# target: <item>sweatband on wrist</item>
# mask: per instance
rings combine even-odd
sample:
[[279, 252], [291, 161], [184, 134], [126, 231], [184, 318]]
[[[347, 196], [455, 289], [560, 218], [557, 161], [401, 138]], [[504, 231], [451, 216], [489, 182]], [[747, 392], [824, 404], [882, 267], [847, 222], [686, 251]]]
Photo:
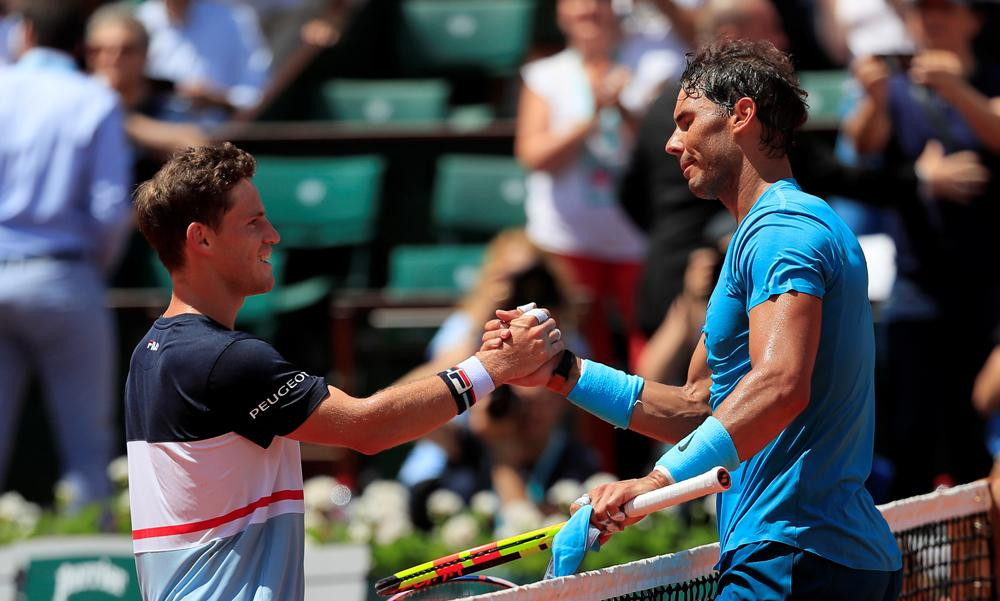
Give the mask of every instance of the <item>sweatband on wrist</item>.
[[671, 448], [656, 462], [656, 466], [665, 468], [676, 482], [692, 478], [718, 466], [724, 467], [730, 470], [736, 469], [740, 463], [738, 454], [730, 435], [720, 421], [713, 416], [709, 416], [701, 425]]
[[437, 374], [446, 384], [456, 404], [457, 414], [461, 414], [467, 410], [479, 400], [494, 390], [494, 382], [477, 357], [473, 356], [455, 366]]
[[576, 355], [568, 349], [564, 349], [559, 361], [546, 385], [547, 388], [562, 394], [566, 382], [569, 378], [570, 372], [573, 366], [576, 362]]
[[633, 409], [643, 390], [644, 381], [641, 377], [629, 374], [596, 362], [584, 359], [581, 369], [581, 373], [574, 387], [567, 396], [571, 402], [602, 419], [620, 428], [628, 428]]

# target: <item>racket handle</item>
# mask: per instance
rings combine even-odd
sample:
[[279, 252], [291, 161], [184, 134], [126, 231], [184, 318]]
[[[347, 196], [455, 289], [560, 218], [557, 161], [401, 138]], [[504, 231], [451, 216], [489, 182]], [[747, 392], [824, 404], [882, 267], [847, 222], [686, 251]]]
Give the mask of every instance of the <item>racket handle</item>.
[[642, 516], [662, 509], [689, 501], [693, 499], [728, 490], [731, 484], [731, 478], [727, 469], [720, 466], [711, 469], [698, 476], [651, 491], [639, 495], [624, 504], [623, 510], [626, 515], [630, 517]]

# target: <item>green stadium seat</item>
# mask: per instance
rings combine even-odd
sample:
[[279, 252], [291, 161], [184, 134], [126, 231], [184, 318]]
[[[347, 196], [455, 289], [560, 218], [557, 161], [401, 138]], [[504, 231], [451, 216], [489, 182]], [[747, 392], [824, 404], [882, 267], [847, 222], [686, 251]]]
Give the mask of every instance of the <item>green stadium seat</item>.
[[491, 73], [511, 73], [522, 63], [531, 35], [535, 4], [534, 0], [403, 0], [398, 55], [401, 67], [408, 72], [422, 73], [455, 70], [481, 70]]
[[387, 294], [397, 298], [410, 296], [431, 295], [458, 296], [471, 288], [475, 283], [484, 258], [485, 245], [457, 244], [455, 245], [399, 245], [390, 250], [389, 265], [389, 279], [386, 289]]
[[805, 71], [800, 73], [800, 80], [802, 87], [808, 92], [809, 114], [806, 126], [810, 129], [832, 130], [838, 128], [848, 83], [851, 77], [848, 71]]
[[321, 89], [321, 105], [317, 113], [318, 118], [373, 125], [384, 124], [403, 125], [443, 121], [448, 115], [448, 103], [451, 90], [447, 81], [438, 79], [408, 80], [359, 80], [337, 79], [324, 84]]
[[466, 155], [455, 154], [441, 156], [438, 161], [433, 197], [432, 221], [435, 228], [445, 234], [479, 234], [483, 237], [488, 237], [505, 228], [523, 226], [525, 222], [525, 172], [513, 157], [505, 156]]

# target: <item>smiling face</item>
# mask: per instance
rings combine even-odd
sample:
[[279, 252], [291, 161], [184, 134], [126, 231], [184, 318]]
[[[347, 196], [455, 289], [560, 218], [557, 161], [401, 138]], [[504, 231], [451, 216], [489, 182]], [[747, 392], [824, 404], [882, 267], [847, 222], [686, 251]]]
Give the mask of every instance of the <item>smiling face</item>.
[[681, 169], [690, 189], [695, 196], [706, 199], [716, 199], [736, 188], [739, 171], [743, 156], [742, 151], [735, 141], [730, 127], [732, 118], [728, 116], [715, 104], [703, 96], [691, 96], [681, 89], [678, 97], [674, 113], [676, 128], [666, 144], [665, 151], [679, 159]]
[[213, 246], [213, 269], [232, 292], [243, 297], [266, 292], [272, 289], [275, 283], [270, 262], [272, 247], [280, 241], [279, 234], [267, 219], [258, 191], [248, 179], [243, 179], [230, 190], [231, 207], [223, 216], [218, 226], [210, 235]]

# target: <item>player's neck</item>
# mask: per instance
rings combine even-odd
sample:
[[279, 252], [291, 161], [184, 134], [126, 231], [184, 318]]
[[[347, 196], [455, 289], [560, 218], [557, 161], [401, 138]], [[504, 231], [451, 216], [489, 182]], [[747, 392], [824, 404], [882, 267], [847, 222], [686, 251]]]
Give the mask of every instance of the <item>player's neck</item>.
[[182, 275], [172, 274], [173, 288], [170, 303], [162, 316], [171, 317], [182, 314], [202, 314], [229, 328], [234, 329], [236, 315], [243, 303], [244, 298], [234, 296], [228, 292], [220, 281], [216, 280], [212, 283], [199, 285], [195, 284]]
[[721, 200], [727, 209], [733, 214], [738, 223], [742, 221], [762, 194], [775, 182], [792, 177], [792, 171], [787, 157], [773, 159], [762, 156], [757, 156], [753, 160], [745, 159], [736, 186], [735, 193], [730, 198]]

